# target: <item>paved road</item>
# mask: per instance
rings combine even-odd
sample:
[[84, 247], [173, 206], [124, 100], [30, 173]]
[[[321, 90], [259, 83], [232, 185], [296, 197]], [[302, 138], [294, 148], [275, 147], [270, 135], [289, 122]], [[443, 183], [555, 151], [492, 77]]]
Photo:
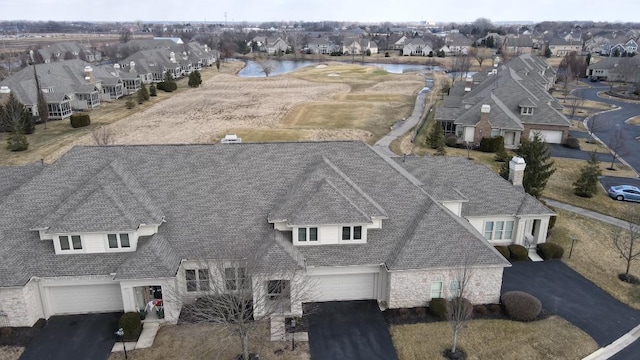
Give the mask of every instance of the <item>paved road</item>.
[[[590, 160], [590, 152], [576, 149], [573, 149], [560, 144], [548, 144], [551, 156], [554, 157], [566, 158], [584, 160]], [[597, 160], [603, 163], [611, 163], [612, 157], [609, 153], [596, 153]], [[620, 162], [616, 159], [615, 164]]]
[[122, 313], [106, 313], [102, 314], [55, 316], [50, 318], [45, 326], [35, 338], [31, 341], [20, 359], [25, 360], [54, 360], [87, 359], [97, 360], [102, 359], [107, 359], [115, 342], [115, 337], [114, 333], [117, 329], [118, 320]]
[[640, 171], [640, 141], [636, 140], [640, 135], [640, 126], [633, 125], [624, 123], [626, 120], [632, 117], [640, 115], [640, 104], [635, 104], [617, 100], [612, 100], [598, 97], [596, 93], [608, 90], [609, 86], [600, 86], [598, 82], [594, 87], [586, 89], [576, 89], [573, 94], [588, 100], [598, 101], [615, 105], [621, 108], [619, 110], [607, 112], [601, 115], [605, 117], [610, 123], [605, 129], [595, 132], [596, 135], [610, 147], [611, 147], [613, 135], [617, 125], [621, 128], [624, 134], [625, 140], [625, 151], [623, 151], [623, 159], [627, 161], [637, 172]]
[[319, 360], [339, 359], [344, 360], [398, 360], [389, 330], [375, 301], [351, 301], [349, 302], [329, 302], [313, 304], [313, 313], [309, 315], [309, 335], [311, 360]]
[[541, 262], [518, 262], [504, 271], [502, 292], [517, 290], [527, 292], [537, 297], [542, 303], [544, 309], [563, 318], [587, 333], [601, 346], [606, 346], [628, 332], [640, 323], [640, 311], [635, 310], [615, 299], [560, 261], [556, 260]]

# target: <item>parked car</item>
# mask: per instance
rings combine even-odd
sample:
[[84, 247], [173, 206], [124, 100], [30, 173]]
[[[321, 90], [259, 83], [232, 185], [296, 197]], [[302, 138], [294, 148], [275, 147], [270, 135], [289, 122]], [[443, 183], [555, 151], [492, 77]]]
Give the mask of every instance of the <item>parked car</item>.
[[630, 201], [640, 201], [640, 189], [634, 186], [626, 185], [622, 185], [618, 186], [613, 186], [608, 189], [608, 193], [611, 198], [621, 201], [623, 200]]

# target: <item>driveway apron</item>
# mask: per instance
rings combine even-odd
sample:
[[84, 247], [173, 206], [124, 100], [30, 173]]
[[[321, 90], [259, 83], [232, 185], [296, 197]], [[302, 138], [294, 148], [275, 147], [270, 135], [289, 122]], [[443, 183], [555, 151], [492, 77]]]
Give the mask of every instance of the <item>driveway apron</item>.
[[[537, 297], [542, 303], [544, 309], [560, 316], [589, 334], [601, 347], [609, 344], [628, 332], [640, 323], [640, 311], [635, 310], [615, 299], [559, 260], [541, 262], [517, 262], [510, 268], [506, 268], [504, 272], [502, 292], [517, 290], [527, 292]], [[618, 281], [616, 278], [610, 281]]]
[[106, 313], [99, 314], [56, 316], [51, 317], [41, 331], [29, 344], [19, 360], [54, 360], [89, 359], [94, 360], [107, 359], [115, 342], [115, 337], [114, 333], [117, 329], [118, 320], [122, 313]]
[[309, 335], [311, 360], [396, 360], [397, 356], [392, 342], [390, 333], [376, 302], [372, 301], [351, 301], [349, 302], [335, 302], [315, 303], [310, 306], [311, 312], [309, 316]]

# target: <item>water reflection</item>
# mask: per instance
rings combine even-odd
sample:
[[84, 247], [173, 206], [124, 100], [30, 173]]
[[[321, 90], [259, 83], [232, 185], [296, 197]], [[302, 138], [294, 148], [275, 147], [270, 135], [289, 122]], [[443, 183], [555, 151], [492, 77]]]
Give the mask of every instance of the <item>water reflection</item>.
[[[394, 64], [372, 63], [364, 63], [363, 66], [373, 66], [381, 68], [390, 73], [398, 74], [415, 71], [437, 71], [442, 69], [440, 67], [434, 66], [411, 64]], [[292, 72], [303, 67], [320, 65], [322, 62], [312, 61], [273, 60], [268, 60], [273, 64], [273, 68], [269, 76], [275, 76]], [[251, 60], [247, 60], [244, 68], [237, 74], [241, 77], [265, 77], [262, 67], [255, 61]]]

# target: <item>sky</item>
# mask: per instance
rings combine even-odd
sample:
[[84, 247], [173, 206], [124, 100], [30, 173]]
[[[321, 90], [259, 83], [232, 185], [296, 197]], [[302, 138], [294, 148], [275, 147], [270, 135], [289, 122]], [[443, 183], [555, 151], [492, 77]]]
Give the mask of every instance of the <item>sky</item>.
[[606, 11], [599, 9], [587, 0], [463, 0], [456, 1], [446, 0], [429, 1], [399, 0], [234, 0], [223, 1], [199, 0], [126, 0], [122, 1], [88, 0], [0, 0], [0, 20], [109, 21], [132, 21], [225, 22], [225, 13], [227, 22], [298, 21], [352, 21], [368, 23], [385, 22], [415, 22], [422, 21], [445, 22], [470, 22], [481, 17], [496, 21], [561, 21], [584, 20], [618, 22], [640, 22], [640, 0], [614, 0], [616, 6], [608, 6]]

